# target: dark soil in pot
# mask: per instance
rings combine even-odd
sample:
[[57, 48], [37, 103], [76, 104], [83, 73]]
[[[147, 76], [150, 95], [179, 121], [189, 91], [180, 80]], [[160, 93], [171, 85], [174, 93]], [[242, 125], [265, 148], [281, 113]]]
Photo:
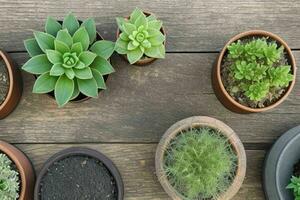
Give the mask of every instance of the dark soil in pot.
[[100, 161], [94, 158], [86, 156], [81, 156], [77, 155], [75, 156], [70, 156], [56, 162], [51, 166], [49, 168], [47, 174], [43, 177], [41, 182], [40, 199], [43, 200], [102, 200], [117, 200], [117, 190], [115, 181], [113, 177], [109, 171], [104, 164]]
[[300, 177], [300, 159], [294, 166], [294, 168], [293, 175], [297, 177]]
[[0, 106], [3, 103], [6, 98], [9, 88], [9, 78], [7, 69], [5, 64], [3, 60], [0, 60]]
[[[238, 85], [235, 82], [237, 81], [232, 75], [230, 72], [230, 68], [233, 64], [233, 62], [229, 59], [228, 58], [228, 51], [227, 53], [224, 57], [221, 67], [221, 75], [223, 84], [225, 88], [228, 93], [234, 100], [243, 105], [252, 108], [262, 108], [267, 107], [273, 104], [279, 100], [285, 93], [288, 87], [282, 88], [277, 88], [273, 87], [268, 94], [266, 98], [265, 98], [260, 101], [253, 101], [248, 98], [242, 91], [236, 93], [232, 92], [230, 88], [234, 85]], [[287, 60], [288, 57], [286, 52], [284, 49], [283, 54], [278, 62], [274, 63], [274, 67], [284, 66], [287, 65], [291, 65], [289, 61], [290, 60]], [[254, 36], [252, 37], [247, 37], [240, 39], [241, 44], [244, 44], [260, 38], [265, 38], [265, 37]], [[268, 43], [277, 43], [278, 47], [278, 48], [282, 45], [275, 40], [270, 38], [266, 38], [267, 40]]]

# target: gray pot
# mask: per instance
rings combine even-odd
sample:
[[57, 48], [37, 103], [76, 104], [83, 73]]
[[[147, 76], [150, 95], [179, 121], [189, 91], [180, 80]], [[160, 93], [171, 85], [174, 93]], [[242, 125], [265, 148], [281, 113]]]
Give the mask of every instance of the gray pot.
[[295, 164], [299, 161], [300, 157], [300, 126], [298, 126], [288, 131], [280, 137], [272, 147], [265, 160], [265, 166], [264, 171], [263, 180], [265, 195], [267, 200], [294, 200], [293, 194], [291, 190], [287, 190], [286, 187], [289, 183], [291, 177], [293, 173], [293, 168]]

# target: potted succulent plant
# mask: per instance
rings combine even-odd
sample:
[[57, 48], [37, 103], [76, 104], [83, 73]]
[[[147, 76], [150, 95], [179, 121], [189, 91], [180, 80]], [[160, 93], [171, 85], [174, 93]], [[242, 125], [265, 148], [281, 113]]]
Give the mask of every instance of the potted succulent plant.
[[131, 13], [130, 17], [124, 18], [120, 17], [116, 19], [118, 26], [116, 46], [115, 48], [116, 52], [123, 55], [128, 60], [130, 64], [145, 65], [153, 61], [158, 58], [165, 58], [165, 41], [166, 39], [165, 32], [162, 26], [162, 21], [159, 20], [152, 14], [144, 12], [137, 8]]
[[0, 141], [0, 200], [31, 200], [33, 197], [33, 193], [35, 177], [33, 168], [30, 162], [24, 154], [19, 150], [15, 147], [3, 141]]
[[293, 128], [282, 135], [275, 143], [270, 150], [266, 157], [265, 162], [263, 179], [263, 183], [265, 194], [267, 200], [298, 200], [300, 196], [300, 157], [300, 126], [296, 126], [298, 127]]
[[109, 159], [99, 152], [88, 148], [69, 148], [57, 153], [48, 160], [43, 167], [37, 179], [34, 194], [34, 200], [53, 199], [92, 199], [115, 200], [123, 200], [124, 197], [123, 184], [120, 174], [114, 164]]
[[98, 97], [98, 91], [106, 88], [105, 80], [109, 74], [115, 71], [108, 60], [114, 51], [114, 42], [104, 40], [96, 30], [95, 20], [89, 19], [83, 22], [80, 21], [71, 13], [64, 18], [63, 22], [59, 22], [50, 17], [48, 17], [45, 27], [45, 32], [34, 32], [34, 38], [25, 40], [24, 44], [31, 58], [26, 62], [22, 68], [26, 71], [35, 75], [37, 78], [33, 88], [33, 93], [49, 93], [55, 96], [57, 103], [60, 107], [65, 105], [68, 101], [78, 101], [87, 99], [89, 97]]
[[237, 192], [241, 186], [246, 173], [246, 156], [244, 148], [238, 137], [231, 128], [222, 122], [214, 118], [197, 116], [185, 119], [178, 122], [169, 128], [163, 136], [157, 148], [155, 160], [156, 166], [156, 173], [161, 184], [164, 189], [172, 199], [183, 200], [203, 200], [210, 199], [227, 200], [231, 199]]
[[228, 42], [220, 53], [213, 71], [213, 87], [218, 98], [227, 108], [235, 112], [242, 113], [249, 113], [266, 111], [279, 105], [288, 95], [291, 91], [295, 83], [296, 73], [296, 67], [295, 60], [289, 47], [280, 37], [271, 33], [264, 31], [249, 31], [237, 35]]
[[13, 65], [12, 61], [9, 56], [5, 52], [0, 50], [0, 119], [4, 118], [12, 112], [17, 105], [21, 97], [22, 93], [22, 80], [21, 75], [18, 69]]

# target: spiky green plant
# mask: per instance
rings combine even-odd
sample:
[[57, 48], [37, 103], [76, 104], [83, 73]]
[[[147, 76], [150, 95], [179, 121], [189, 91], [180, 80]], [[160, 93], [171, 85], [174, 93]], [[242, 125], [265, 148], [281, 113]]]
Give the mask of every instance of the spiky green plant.
[[5, 155], [6, 154], [0, 153], [0, 199], [3, 200], [17, 200], [19, 197], [19, 192], [20, 186], [19, 173], [13, 169], [12, 165], [12, 161]]
[[114, 51], [114, 43], [109, 41], [103, 40], [97, 41], [96, 25], [94, 19], [88, 19], [81, 24], [72, 13], [71, 13], [64, 18], [62, 24], [51, 17], [48, 17], [45, 27], [45, 32], [34, 32], [34, 38], [23, 41], [29, 54], [32, 58], [26, 62], [22, 68], [28, 72], [38, 76], [33, 88], [33, 93], [48, 93], [54, 91], [56, 101], [59, 106], [63, 106], [68, 102], [76, 98], [81, 93], [90, 97], [98, 97], [98, 89], [106, 89], [105, 82], [103, 76], [115, 72], [108, 60]]
[[165, 58], [165, 47], [164, 45], [165, 37], [160, 30], [162, 26], [162, 22], [156, 19], [155, 15], [146, 16], [140, 9], [136, 8], [131, 14], [129, 19], [121, 18], [117, 18], [117, 23], [119, 28], [121, 32], [116, 42], [116, 51], [120, 54], [127, 54], [127, 58], [131, 64], [135, 63], [139, 60], [144, 56], [155, 58]]
[[228, 46], [229, 53], [227, 57], [232, 64], [230, 71], [230, 79], [228, 87], [231, 93], [236, 94], [242, 93], [252, 101], [260, 101], [271, 96], [276, 96], [273, 92], [287, 87], [293, 79], [290, 65], [283, 65], [279, 62], [283, 61], [284, 53], [283, 54], [284, 46], [278, 47], [277, 42], [268, 42], [266, 38], [259, 38], [244, 42], [238, 41], [233, 43]]
[[224, 192], [230, 185], [236, 170], [237, 156], [233, 151], [228, 139], [222, 136], [219, 131], [209, 128], [203, 127], [205, 128], [191, 129], [181, 133], [172, 141], [166, 151], [164, 159], [164, 170], [171, 185], [181, 194], [187, 199], [191, 200], [196, 199], [216, 199], [220, 193]]
[[300, 200], [300, 177], [298, 177], [292, 176], [292, 177], [289, 184], [286, 188], [292, 190], [295, 198], [295, 200]]

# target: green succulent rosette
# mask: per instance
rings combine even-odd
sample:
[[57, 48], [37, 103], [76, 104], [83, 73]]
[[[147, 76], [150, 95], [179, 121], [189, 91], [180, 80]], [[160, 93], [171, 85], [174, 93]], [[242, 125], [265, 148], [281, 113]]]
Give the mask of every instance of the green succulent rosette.
[[0, 199], [3, 200], [15, 200], [19, 199], [20, 181], [18, 172], [14, 170], [13, 166], [13, 162], [4, 154], [0, 152]]
[[115, 46], [113, 42], [104, 40], [96, 40], [97, 33], [96, 28], [95, 21], [90, 18], [80, 24], [74, 15], [71, 13], [64, 18], [62, 24], [51, 17], [48, 17], [45, 27], [45, 32], [34, 32], [34, 38], [30, 39], [24, 41], [25, 47], [31, 58], [23, 65], [22, 69], [34, 75], [38, 76], [33, 88], [33, 93], [48, 93], [54, 91], [55, 98], [58, 105], [62, 107], [68, 102], [77, 98], [80, 93], [89, 97], [98, 97], [98, 89], [106, 89], [105, 81], [103, 77], [115, 71], [108, 60], [114, 51]]
[[117, 18], [117, 23], [119, 28], [121, 32], [117, 40], [115, 49], [117, 53], [122, 54], [126, 54], [128, 60], [130, 64], [134, 64], [144, 56], [152, 58], [165, 58], [165, 47], [164, 43], [166, 38], [164, 34], [160, 31], [162, 27], [162, 21], [156, 19], [155, 15], [146, 16], [140, 9], [136, 8], [131, 14], [129, 19], [123, 18]]

